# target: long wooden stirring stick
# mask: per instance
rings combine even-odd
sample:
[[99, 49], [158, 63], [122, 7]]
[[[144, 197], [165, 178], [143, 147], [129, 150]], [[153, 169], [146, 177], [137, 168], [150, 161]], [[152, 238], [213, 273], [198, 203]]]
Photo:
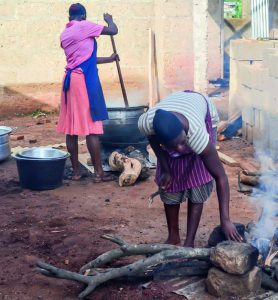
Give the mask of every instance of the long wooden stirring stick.
[[[129, 106], [128, 100], [127, 96], [122, 75], [119, 61], [120, 60], [116, 59], [117, 70], [118, 72], [120, 83], [124, 100], [125, 106], [127, 109]], [[111, 38], [112, 46], [114, 54], [118, 54], [117, 51], [114, 38], [112, 35]]]

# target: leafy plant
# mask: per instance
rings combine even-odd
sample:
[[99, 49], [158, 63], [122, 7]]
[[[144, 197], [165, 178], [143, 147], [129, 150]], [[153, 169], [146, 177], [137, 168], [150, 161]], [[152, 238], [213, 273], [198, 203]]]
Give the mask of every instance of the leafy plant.
[[242, 0], [232, 0], [228, 1], [228, 0], [223, 3], [227, 5], [223, 6], [226, 8], [224, 12], [224, 17], [227, 18], [241, 18], [242, 16]]

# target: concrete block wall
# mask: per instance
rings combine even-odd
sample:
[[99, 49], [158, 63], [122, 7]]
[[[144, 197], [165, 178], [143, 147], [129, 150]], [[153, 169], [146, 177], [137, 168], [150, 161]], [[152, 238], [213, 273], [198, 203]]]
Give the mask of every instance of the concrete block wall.
[[[116, 44], [121, 60], [122, 73], [127, 86], [127, 91], [132, 101], [137, 99], [132, 105], [148, 104], [148, 78], [149, 44], [148, 27], [155, 32], [158, 75], [159, 94], [161, 98], [173, 91], [184, 89], [193, 89], [194, 69], [192, 6], [193, 0], [93, 0], [83, 0], [79, 1], [87, 7], [88, 20], [104, 24], [102, 13], [107, 12], [112, 14], [119, 28], [119, 35], [115, 37]], [[72, 1], [68, 0], [1, 0], [0, 5], [0, 32], [1, 36], [0, 49], [1, 62], [0, 67], [0, 85], [2, 93], [6, 98], [0, 97], [0, 116], [6, 105], [18, 107], [17, 102], [4, 93], [8, 89], [13, 91], [17, 99], [24, 99], [26, 87], [33, 87], [34, 91], [27, 104], [41, 105], [41, 101], [50, 104], [48, 100], [38, 97], [36, 89], [50, 88], [54, 82], [51, 92], [51, 104], [58, 106], [59, 102], [60, 85], [63, 75], [65, 63], [65, 58], [59, 43], [59, 35], [64, 28], [68, 17], [68, 9]], [[221, 76], [220, 32], [221, 12], [221, 0], [207, 0], [209, 9], [208, 37], [210, 64], [208, 79], [215, 79]], [[110, 93], [111, 87], [119, 89], [118, 77], [115, 64], [98, 66], [100, 77], [105, 89], [105, 95]], [[111, 55], [112, 51], [111, 43], [109, 37], [102, 37], [98, 39], [99, 56]], [[114, 103], [122, 104], [121, 93], [114, 97]], [[35, 105], [30, 110], [35, 109]]]
[[231, 87], [229, 101], [230, 115], [241, 111], [243, 119], [243, 133], [245, 138], [257, 147], [269, 150], [277, 159], [278, 151], [278, 133], [277, 129], [278, 123], [278, 97], [277, 93], [278, 81], [278, 46], [275, 40], [264, 41], [246, 40], [236, 40], [231, 42], [231, 74], [230, 79]]

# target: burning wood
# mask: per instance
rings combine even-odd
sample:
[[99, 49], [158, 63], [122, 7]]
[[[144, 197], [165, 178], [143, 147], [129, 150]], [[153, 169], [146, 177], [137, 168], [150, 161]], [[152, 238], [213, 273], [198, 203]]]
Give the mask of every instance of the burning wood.
[[265, 266], [271, 266], [272, 260], [277, 256], [278, 252], [277, 248], [275, 251], [274, 247], [278, 244], [278, 230], [277, 228], [273, 236], [273, 237], [270, 242], [270, 248], [267, 256], [265, 260]]
[[240, 182], [247, 185], [255, 187], [257, 187], [259, 184], [260, 177], [258, 176], [254, 176], [246, 175], [242, 173], [240, 176]]

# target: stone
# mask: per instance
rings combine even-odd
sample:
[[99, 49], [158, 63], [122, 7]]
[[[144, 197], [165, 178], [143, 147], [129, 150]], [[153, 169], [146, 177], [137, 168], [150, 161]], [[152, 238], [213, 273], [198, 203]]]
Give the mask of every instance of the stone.
[[10, 136], [11, 141], [15, 141], [24, 140], [24, 135], [14, 135], [14, 134]]
[[210, 294], [214, 296], [223, 298], [228, 297], [241, 297], [248, 296], [249, 294], [257, 292], [261, 288], [262, 274], [261, 269], [255, 266], [252, 270], [244, 275], [232, 275], [222, 271], [216, 268], [211, 268], [208, 275], [206, 282], [207, 289]]
[[257, 249], [251, 245], [246, 243], [241, 243], [229, 241], [225, 241], [220, 243], [212, 250], [210, 259], [215, 266], [219, 267], [229, 274], [242, 275], [246, 273], [252, 269], [257, 263], [259, 253]]
[[[208, 246], [210, 247], [214, 247], [218, 244], [222, 242], [227, 240], [222, 230], [220, 225], [216, 226], [210, 235], [208, 242]], [[245, 229], [245, 225], [240, 223], [234, 223], [235, 226], [240, 235], [244, 238]]]

